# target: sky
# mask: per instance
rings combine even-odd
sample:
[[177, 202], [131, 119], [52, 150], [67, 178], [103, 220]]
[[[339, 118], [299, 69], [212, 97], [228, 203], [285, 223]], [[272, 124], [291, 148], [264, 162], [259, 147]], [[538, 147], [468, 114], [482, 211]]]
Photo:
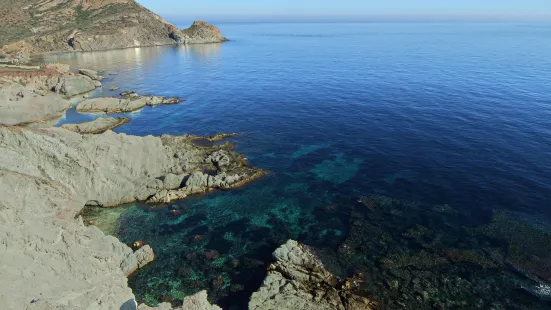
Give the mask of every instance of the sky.
[[324, 19], [362, 20], [379, 19], [485, 19], [491, 20], [498, 19], [551, 19], [551, 0], [200, 0], [192, 1], [170, 0], [136, 0], [143, 5], [166, 18], [197, 19], [240, 20], [287, 19], [295, 20]]

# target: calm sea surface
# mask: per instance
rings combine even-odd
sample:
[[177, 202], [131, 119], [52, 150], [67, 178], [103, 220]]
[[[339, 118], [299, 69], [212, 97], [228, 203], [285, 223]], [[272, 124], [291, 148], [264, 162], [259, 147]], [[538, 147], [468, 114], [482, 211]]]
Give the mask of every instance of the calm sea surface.
[[[114, 234], [126, 243], [141, 240], [151, 244], [157, 253], [157, 261], [131, 278], [130, 284], [139, 299], [154, 305], [162, 300], [177, 304], [187, 295], [206, 288], [212, 300], [228, 308], [243, 309], [251, 292], [258, 288], [271, 258], [271, 252], [288, 238], [297, 239], [317, 249], [328, 269], [342, 277], [362, 272], [366, 280], [361, 289], [389, 309], [453, 308], [458, 309], [549, 309], [546, 279], [551, 279], [551, 41], [551, 24], [537, 23], [338, 23], [316, 24], [218, 24], [230, 41], [223, 44], [157, 47], [47, 56], [45, 60], [105, 71], [104, 88], [93, 95], [117, 95], [108, 89], [113, 85], [143, 93], [186, 98], [183, 104], [147, 108], [129, 115], [133, 121], [115, 130], [133, 135], [243, 133], [232, 141], [251, 163], [270, 172], [268, 176], [241, 189], [192, 198], [162, 207], [132, 205], [106, 211], [90, 210], [90, 218], [117, 218]], [[86, 121], [98, 117], [69, 111], [61, 123]]]

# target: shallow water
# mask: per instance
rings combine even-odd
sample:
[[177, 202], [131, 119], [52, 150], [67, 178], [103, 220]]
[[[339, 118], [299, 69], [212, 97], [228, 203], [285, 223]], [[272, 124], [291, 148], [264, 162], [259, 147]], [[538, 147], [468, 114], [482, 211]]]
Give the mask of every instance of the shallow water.
[[[47, 56], [46, 60], [70, 63], [76, 66], [105, 70], [104, 88], [93, 95], [110, 95], [111, 85], [146, 93], [187, 99], [181, 104], [154, 107], [129, 115], [133, 120], [115, 131], [138, 135], [185, 134], [243, 133], [231, 140], [253, 165], [270, 171], [268, 176], [239, 190], [214, 193], [159, 207], [136, 205], [124, 207], [114, 234], [127, 244], [140, 239], [152, 245], [158, 256], [154, 263], [131, 278], [130, 284], [138, 298], [153, 304], [165, 299], [178, 303], [185, 295], [208, 288], [211, 299], [226, 307], [243, 308], [250, 293], [258, 288], [273, 249], [290, 237], [318, 248], [326, 266], [341, 276], [360, 271], [366, 274], [365, 289], [389, 308], [505, 308], [547, 309], [550, 305], [531, 290], [543, 278], [550, 278], [551, 253], [546, 246], [551, 216], [551, 90], [551, 26], [545, 23], [390, 23], [330, 24], [223, 24], [218, 26], [232, 41], [222, 44], [158, 47]], [[60, 123], [90, 120], [98, 115], [82, 115], [71, 109]], [[520, 220], [530, 226], [514, 226], [502, 217]]]

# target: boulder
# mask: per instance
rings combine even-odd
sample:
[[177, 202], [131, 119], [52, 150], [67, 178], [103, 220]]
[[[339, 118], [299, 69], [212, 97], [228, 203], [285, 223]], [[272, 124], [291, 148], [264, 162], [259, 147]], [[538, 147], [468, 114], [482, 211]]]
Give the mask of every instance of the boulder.
[[99, 76], [97, 71], [92, 70], [88, 69], [79, 69], [78, 73], [79, 72], [82, 75], [86, 76], [92, 79], [92, 80], [96, 80], [98, 81], [104, 78], [100, 76]]
[[167, 190], [172, 190], [181, 188], [184, 184], [183, 183], [185, 179], [190, 175], [186, 174], [176, 175], [171, 173], [164, 177], [164, 188], [169, 189]]
[[155, 307], [150, 307], [144, 304], [140, 304], [138, 307], [138, 310], [223, 310], [216, 305], [210, 304], [207, 298], [207, 291], [202, 291], [195, 294], [184, 298], [183, 305], [179, 307], [172, 308], [171, 303], [162, 303]]
[[56, 93], [60, 93], [69, 98], [81, 94], [92, 91], [92, 90], [96, 89], [96, 82], [88, 77], [83, 75], [69, 75], [67, 76], [63, 76], [59, 78], [59, 81], [55, 88]]
[[148, 245], [146, 245], [142, 247], [135, 251], [134, 255], [136, 255], [138, 268], [141, 268], [153, 261], [155, 259], [155, 255], [152, 248]]
[[360, 310], [374, 309], [377, 305], [368, 299], [356, 294], [358, 277], [352, 281], [347, 279], [340, 281], [324, 268], [321, 262], [312, 254], [308, 248], [293, 240], [289, 241], [276, 250], [273, 255], [275, 262], [269, 266], [268, 274], [259, 290], [252, 295], [249, 304], [250, 310]]
[[109, 130], [113, 129], [122, 125], [130, 121], [130, 118], [98, 118], [89, 122], [77, 124], [63, 124], [61, 127], [68, 130], [82, 134], [99, 134]]

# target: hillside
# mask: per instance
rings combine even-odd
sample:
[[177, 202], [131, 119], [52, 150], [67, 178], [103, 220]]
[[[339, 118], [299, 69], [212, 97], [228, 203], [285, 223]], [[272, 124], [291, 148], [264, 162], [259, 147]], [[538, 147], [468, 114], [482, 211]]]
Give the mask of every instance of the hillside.
[[0, 0], [0, 44], [4, 53], [11, 54], [18, 52], [20, 56], [62, 51], [86, 51], [182, 43], [208, 43], [221, 42], [226, 40], [215, 27], [203, 22], [196, 22], [190, 28], [183, 30], [178, 29], [154, 13], [132, 0]]

